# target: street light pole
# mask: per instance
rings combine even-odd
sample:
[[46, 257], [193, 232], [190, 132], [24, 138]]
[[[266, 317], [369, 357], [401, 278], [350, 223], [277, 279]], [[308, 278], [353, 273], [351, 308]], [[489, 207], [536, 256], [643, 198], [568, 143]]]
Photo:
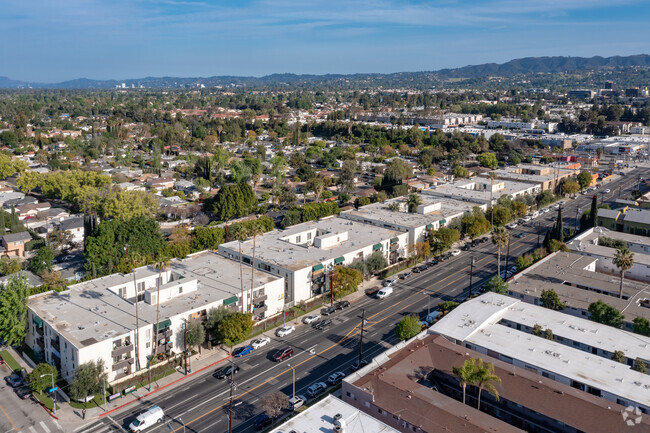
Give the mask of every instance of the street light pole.
[[574, 237], [576, 233], [577, 235], [578, 225], [578, 215], [582, 208], [578, 207], [576, 209], [575, 227], [574, 232]]
[[292, 393], [292, 399], [294, 407], [293, 411], [294, 410], [295, 412], [295, 401], [296, 403], [295, 396], [295, 367], [290, 364], [288, 364], [286, 365], [292, 369], [292, 386], [293, 384]]
[[187, 375], [188, 371], [188, 367], [187, 346], [187, 320], [183, 319], [184, 340], [184, 355], [185, 375]]
[[471, 258], [470, 267], [470, 281], [469, 294], [468, 298], [471, 298], [472, 294], [473, 284], [473, 267], [475, 264], [475, 258], [473, 257]]
[[362, 313], [361, 330], [360, 334], [359, 351], [359, 363], [361, 363], [362, 357], [363, 334], [364, 330], [365, 320], [365, 309], [362, 309]]
[[178, 418], [179, 422], [183, 425], [183, 432], [185, 433], [185, 424], [181, 417]]
[[53, 373], [47, 373], [40, 375], [41, 378], [45, 376], [50, 376], [51, 378], [51, 384], [52, 384], [51, 388], [53, 403], [53, 413], [56, 414], [56, 391], [54, 385], [54, 377]]

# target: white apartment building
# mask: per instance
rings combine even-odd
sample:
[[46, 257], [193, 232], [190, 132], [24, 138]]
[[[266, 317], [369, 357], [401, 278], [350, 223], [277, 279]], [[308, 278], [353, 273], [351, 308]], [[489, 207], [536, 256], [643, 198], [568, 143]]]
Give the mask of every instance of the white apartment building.
[[28, 299], [28, 321], [26, 343], [36, 354], [40, 354], [45, 361], [58, 368], [63, 378], [70, 383], [79, 364], [100, 359], [104, 361], [110, 383], [129, 378], [136, 371], [146, 368], [148, 357], [156, 353], [170, 355], [184, 352], [184, 321], [204, 321], [209, 310], [223, 305], [234, 310], [240, 309], [243, 303], [245, 312], [252, 303], [252, 313], [259, 319], [283, 311], [284, 278], [245, 267], [243, 274], [243, 298], [239, 264], [209, 250], [171, 261], [169, 268], [160, 272], [161, 284], [157, 287], [159, 272], [151, 266], [139, 267], [131, 274], [114, 274], [70, 286], [67, 290], [60, 292], [53, 291], [32, 296]]
[[499, 179], [491, 180], [485, 177], [477, 177], [466, 180], [459, 180], [454, 182], [438, 185], [422, 191], [422, 194], [431, 197], [436, 197], [460, 201], [476, 203], [487, 206], [496, 204], [497, 200], [504, 195], [511, 199], [521, 196], [528, 195], [534, 197], [542, 190], [539, 184]]
[[[401, 257], [408, 256], [408, 233], [362, 223], [338, 217], [329, 217], [318, 220], [295, 225], [284, 230], [275, 230], [245, 241], [241, 243], [242, 261], [248, 264], [253, 263], [253, 255], [255, 251], [254, 268], [285, 278], [285, 296], [287, 304], [293, 305], [325, 292], [328, 285], [328, 274], [338, 265], [348, 265], [356, 261], [365, 260], [376, 251], [380, 251], [389, 263], [395, 263]], [[219, 252], [230, 259], [239, 260], [240, 254], [240, 246], [238, 240], [219, 245]]]
[[[633, 370], [630, 365], [617, 362], [611, 359], [615, 351], [623, 351], [628, 359], [640, 359], [650, 365], [650, 338], [642, 336], [577, 317], [523, 302], [510, 297], [490, 292], [461, 304], [429, 329], [430, 333], [442, 335], [459, 345], [538, 374], [541, 380], [553, 380], [624, 406], [633, 405], [646, 413], [650, 413], [650, 375]], [[553, 340], [531, 334], [535, 325], [552, 330]]]

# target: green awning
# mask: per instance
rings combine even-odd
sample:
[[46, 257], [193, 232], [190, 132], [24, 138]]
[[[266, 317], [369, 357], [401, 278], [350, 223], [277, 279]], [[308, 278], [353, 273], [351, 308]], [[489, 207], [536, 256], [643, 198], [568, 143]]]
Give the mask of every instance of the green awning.
[[319, 264], [312, 267], [312, 272], [315, 272], [323, 269], [324, 268], [323, 264]]
[[434, 225], [432, 224], [428, 224], [426, 227], [427, 230], [429, 230], [433, 229]]
[[43, 326], [43, 320], [39, 318], [40, 317], [34, 315], [33, 318], [33, 322], [37, 327], [42, 328]]
[[392, 238], [390, 241], [391, 244], [394, 244], [399, 242], [399, 239], [397, 238]]
[[171, 325], [171, 321], [170, 319], [166, 319], [166, 320], [159, 322], [157, 327], [154, 326], [155, 330], [155, 332], [158, 332], [158, 329], [165, 329], [170, 327]]
[[382, 244], [380, 243], [373, 245], [373, 251], [379, 250], [382, 249]]
[[442, 225], [446, 223], [447, 222], [446, 219], [443, 219], [439, 221], [439, 224]]
[[229, 298], [224, 300], [223, 303], [224, 306], [227, 306], [237, 302], [238, 301], [238, 297], [237, 296], [233, 296]]
[[340, 263], [344, 262], [345, 258], [343, 257], [339, 257], [335, 259], [334, 258], [334, 263], [335, 265]]

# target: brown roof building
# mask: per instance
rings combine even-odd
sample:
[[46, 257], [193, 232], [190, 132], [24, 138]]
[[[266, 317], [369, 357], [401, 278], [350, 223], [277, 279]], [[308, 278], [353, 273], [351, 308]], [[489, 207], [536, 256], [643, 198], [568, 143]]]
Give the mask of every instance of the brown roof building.
[[[399, 345], [378, 357], [368, 366], [349, 376], [343, 381], [342, 396], [345, 401], [403, 432], [425, 432], [429, 433], [456, 432], [572, 432], [608, 433], [623, 431], [633, 433], [650, 431], [650, 416], [628, 411], [622, 406], [499, 360], [452, 343], [442, 336], [421, 334], [407, 344]], [[461, 366], [466, 359], [479, 357], [494, 364], [495, 373], [503, 382], [494, 384], [501, 395], [498, 401], [484, 390], [481, 399], [481, 411], [477, 411], [477, 387], [467, 386], [466, 404], [462, 404], [462, 389], [453, 373], [453, 367]]]

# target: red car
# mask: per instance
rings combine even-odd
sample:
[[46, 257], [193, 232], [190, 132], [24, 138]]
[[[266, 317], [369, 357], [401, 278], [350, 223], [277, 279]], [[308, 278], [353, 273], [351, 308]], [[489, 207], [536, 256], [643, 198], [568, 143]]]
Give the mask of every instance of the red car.
[[282, 349], [281, 349], [273, 355], [273, 357], [274, 361], [279, 362], [287, 358], [288, 358], [292, 357], [294, 353], [294, 349], [290, 347], [286, 347]]

